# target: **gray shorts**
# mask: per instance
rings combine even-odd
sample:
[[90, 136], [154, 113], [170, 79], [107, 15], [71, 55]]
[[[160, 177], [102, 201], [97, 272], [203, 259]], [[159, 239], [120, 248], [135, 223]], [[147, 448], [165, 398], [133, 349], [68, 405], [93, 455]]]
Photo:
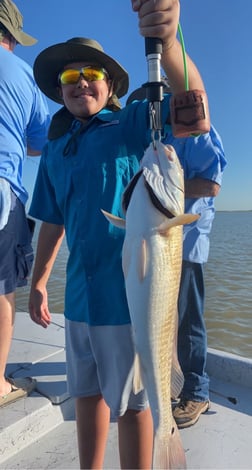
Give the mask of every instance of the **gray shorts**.
[[142, 390], [139, 394], [134, 394], [132, 389], [134, 354], [134, 348], [132, 340], [132, 332], [131, 325], [101, 326], [90, 326], [85, 323], [70, 321], [66, 319], [65, 322], [66, 344], [66, 357], [68, 389], [71, 396], [76, 398], [93, 396], [101, 394], [109, 407], [111, 411], [111, 416], [113, 420], [123, 415], [127, 409], [143, 410], [149, 407], [146, 392]]
[[11, 190], [11, 207], [7, 223], [0, 232], [0, 295], [3, 295], [14, 292], [17, 287], [25, 286], [32, 267], [33, 259], [33, 251], [31, 243], [32, 237], [32, 233], [27, 220], [24, 206]]

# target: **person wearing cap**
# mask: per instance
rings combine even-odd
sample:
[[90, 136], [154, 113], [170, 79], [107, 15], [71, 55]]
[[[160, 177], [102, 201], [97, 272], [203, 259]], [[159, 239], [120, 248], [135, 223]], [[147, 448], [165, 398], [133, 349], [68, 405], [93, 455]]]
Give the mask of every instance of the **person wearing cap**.
[[[201, 135], [179, 138], [174, 136], [170, 130], [170, 126], [166, 125], [163, 142], [173, 146], [176, 151], [184, 171], [185, 185], [185, 213], [198, 213], [201, 217], [192, 224], [183, 225], [183, 252], [182, 269], [178, 303], [179, 326], [178, 331], [178, 356], [184, 377], [184, 384], [179, 401], [174, 401], [173, 415], [179, 429], [186, 428], [195, 424], [198, 420], [201, 414], [206, 412], [210, 408], [209, 393], [209, 378], [206, 371], [207, 351], [207, 333], [204, 318], [204, 298], [205, 294], [204, 281], [204, 264], [208, 261], [209, 249], [209, 238], [215, 213], [215, 198], [218, 194], [222, 183], [223, 172], [226, 166], [226, 160], [221, 138], [212, 124], [209, 132]], [[142, 87], [133, 91], [127, 99], [126, 104], [146, 99], [146, 88]], [[164, 93], [171, 93], [167, 80], [164, 78]]]
[[[120, 461], [122, 469], [151, 468], [152, 462], [153, 428], [151, 414], [145, 391], [133, 394], [134, 349], [121, 260], [124, 231], [109, 224], [103, 215], [101, 209], [122, 217], [121, 197], [127, 185], [139, 168], [140, 161], [151, 140], [148, 102], [143, 102], [136, 106], [132, 105], [121, 108], [119, 99], [127, 93], [129, 83], [128, 74], [120, 64], [105, 52], [96, 40], [85, 38], [73, 38], [64, 42], [50, 46], [40, 53], [34, 62], [34, 75], [38, 85], [48, 98], [63, 105], [53, 117], [49, 132], [49, 140], [43, 149], [29, 214], [42, 221], [32, 279], [29, 303], [30, 315], [33, 321], [45, 328], [50, 324], [51, 318], [48, 303], [46, 285], [65, 232], [69, 251], [65, 295], [65, 321], [67, 380], [70, 395], [75, 398], [80, 467], [102, 469], [110, 418], [118, 421]], [[133, 10], [138, 14], [140, 33], [145, 37], [159, 37], [163, 43], [162, 65], [171, 82], [172, 89], [176, 92], [182, 91], [184, 84], [184, 74], [180, 45], [176, 38], [179, 16], [179, 2], [175, 0], [132, 0]], [[195, 65], [188, 57], [188, 66], [192, 86], [197, 89], [204, 89], [200, 74]], [[162, 113], [163, 125], [169, 118], [169, 98], [166, 94], [162, 103]]]
[[15, 313], [15, 291], [17, 287], [26, 285], [33, 258], [31, 242], [31, 233], [25, 212], [25, 205], [28, 198], [28, 194], [22, 183], [23, 165], [27, 154], [33, 156], [40, 155], [42, 148], [46, 141], [49, 122], [49, 113], [45, 99], [35, 83], [31, 67], [13, 53], [16, 45], [32, 46], [37, 40], [23, 31], [23, 21], [22, 16], [14, 3], [9, 0], [0, 0], [0, 261], [0, 407], [12, 402], [28, 394], [34, 389], [35, 382], [31, 377], [13, 379], [5, 376], [6, 366], [11, 343]]
[[203, 413], [207, 412], [210, 408], [209, 391], [209, 378], [206, 370], [207, 360], [207, 334], [204, 316], [205, 287], [204, 282], [204, 267], [209, 255], [210, 235], [215, 214], [215, 199], [218, 195], [222, 184], [223, 173], [227, 164], [221, 137], [212, 124], [209, 132], [196, 137], [174, 138], [168, 131], [164, 139], [164, 143], [174, 146], [184, 170], [185, 188], [185, 212], [200, 214], [199, 218], [195, 223], [183, 227], [183, 251], [182, 268], [178, 304], [179, 325], [178, 330], [178, 357], [184, 376], [184, 382], [183, 389], [180, 395], [180, 400], [173, 409], [173, 415], [179, 429], [187, 428], [195, 424]]

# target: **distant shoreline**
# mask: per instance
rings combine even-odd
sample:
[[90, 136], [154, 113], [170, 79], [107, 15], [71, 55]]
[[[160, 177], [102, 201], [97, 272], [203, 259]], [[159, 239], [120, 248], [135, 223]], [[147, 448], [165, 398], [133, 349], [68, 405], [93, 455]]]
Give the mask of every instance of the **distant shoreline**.
[[252, 209], [248, 210], [236, 209], [233, 210], [229, 209], [230, 210], [226, 209], [227, 210], [216, 209], [216, 212], [252, 212]]

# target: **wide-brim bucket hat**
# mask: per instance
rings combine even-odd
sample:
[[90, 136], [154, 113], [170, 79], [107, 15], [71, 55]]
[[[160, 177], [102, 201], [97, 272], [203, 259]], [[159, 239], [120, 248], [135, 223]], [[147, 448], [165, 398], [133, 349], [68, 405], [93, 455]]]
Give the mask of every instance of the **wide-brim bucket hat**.
[[129, 79], [128, 74], [124, 68], [115, 60], [105, 53], [101, 45], [96, 40], [85, 38], [72, 38], [63, 43], [60, 43], [49, 47], [42, 51], [35, 60], [33, 69], [35, 79], [39, 87], [47, 97], [58, 103], [63, 102], [58, 92], [59, 85], [58, 80], [59, 74], [67, 64], [74, 62], [90, 61], [91, 63], [98, 64], [105, 68], [113, 82], [113, 91], [119, 99], [127, 93], [129, 84]]
[[12, 1], [8, 0], [0, 0], [0, 22], [9, 32], [15, 39], [18, 43], [24, 46], [29, 46], [34, 45], [38, 40], [23, 31], [23, 18], [20, 12], [16, 6]]

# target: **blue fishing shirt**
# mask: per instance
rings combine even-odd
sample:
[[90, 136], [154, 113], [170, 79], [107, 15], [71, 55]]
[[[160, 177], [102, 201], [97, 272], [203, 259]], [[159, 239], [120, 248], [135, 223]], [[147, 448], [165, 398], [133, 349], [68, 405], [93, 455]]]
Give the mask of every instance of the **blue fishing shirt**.
[[[224, 168], [227, 164], [224, 152], [221, 138], [213, 126], [211, 126], [210, 132], [197, 137], [179, 138], [175, 138], [169, 131], [164, 139], [164, 143], [172, 145], [176, 151], [184, 171], [184, 179], [201, 178], [212, 181], [221, 185]], [[191, 224], [183, 226], [183, 259], [187, 261], [204, 264], [208, 260], [210, 243], [209, 236], [214, 218], [215, 214], [215, 209], [214, 204], [215, 198], [211, 197], [202, 197], [200, 198], [185, 198], [185, 213], [191, 213], [200, 214], [200, 218], [195, 222]]]
[[[101, 211], [103, 209], [120, 217], [124, 217], [121, 204], [122, 195], [130, 180], [139, 168], [139, 162], [150, 142], [148, 102], [132, 104], [117, 112], [103, 110], [92, 118], [80, 134], [74, 137], [82, 124], [75, 119], [69, 132], [57, 139], [49, 141], [43, 150], [30, 209], [30, 215], [46, 222], [65, 226], [69, 257], [67, 265], [65, 300], [65, 316], [70, 320], [87, 322], [92, 325], [117, 325], [130, 323], [121, 259], [124, 236], [124, 230], [115, 227], [107, 221]], [[163, 100], [163, 123], [167, 118], [169, 107], [169, 96]]]
[[13, 191], [23, 204], [27, 203], [28, 194], [22, 183], [23, 175], [23, 166], [26, 155], [26, 150], [27, 146], [36, 151], [41, 151], [47, 139], [47, 135], [50, 119], [47, 103], [37, 86], [33, 77], [33, 73], [31, 67], [24, 61], [13, 53], [0, 46], [0, 176], [8, 181]]

